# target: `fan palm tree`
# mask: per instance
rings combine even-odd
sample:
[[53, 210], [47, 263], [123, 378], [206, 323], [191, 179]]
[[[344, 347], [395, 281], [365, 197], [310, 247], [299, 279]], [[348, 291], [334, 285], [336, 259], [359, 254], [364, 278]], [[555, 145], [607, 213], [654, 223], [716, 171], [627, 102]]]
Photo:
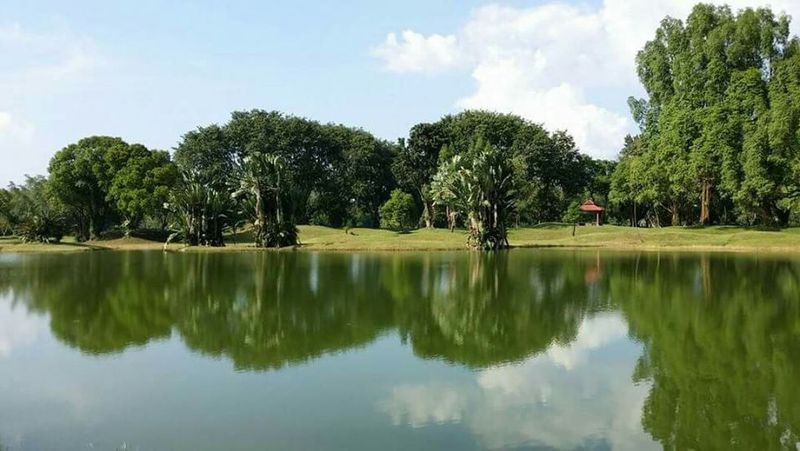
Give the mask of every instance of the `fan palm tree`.
[[234, 196], [243, 196], [249, 200], [250, 211], [255, 231], [255, 243], [257, 247], [283, 247], [297, 244], [297, 229], [291, 217], [287, 212], [287, 208], [291, 202], [288, 191], [284, 185], [284, 179], [285, 167], [283, 158], [278, 155], [256, 151], [250, 153], [242, 159], [240, 166], [240, 188]]

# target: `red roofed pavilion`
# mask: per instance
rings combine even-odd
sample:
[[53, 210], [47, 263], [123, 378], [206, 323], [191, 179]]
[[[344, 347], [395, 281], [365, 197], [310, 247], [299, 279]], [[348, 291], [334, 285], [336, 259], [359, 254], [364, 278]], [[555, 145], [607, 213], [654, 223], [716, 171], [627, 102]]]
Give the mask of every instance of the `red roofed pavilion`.
[[605, 209], [603, 207], [596, 205], [592, 199], [588, 199], [578, 208], [582, 212], [595, 214], [596, 221], [595, 222], [597, 226], [601, 225], [601, 219]]

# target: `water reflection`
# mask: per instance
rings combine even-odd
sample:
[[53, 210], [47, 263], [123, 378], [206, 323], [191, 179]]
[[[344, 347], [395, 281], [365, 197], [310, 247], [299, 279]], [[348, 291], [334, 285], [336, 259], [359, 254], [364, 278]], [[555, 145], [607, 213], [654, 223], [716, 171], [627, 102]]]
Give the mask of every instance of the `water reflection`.
[[632, 335], [644, 343], [645, 348], [634, 373], [634, 379], [652, 381], [652, 387], [642, 412], [642, 422], [646, 430], [666, 447], [681, 449], [717, 449], [734, 447], [744, 449], [795, 448], [800, 430], [800, 388], [797, 383], [800, 371], [800, 273], [796, 262], [774, 259], [750, 259], [727, 256], [690, 261], [673, 259], [639, 261], [626, 265], [626, 271], [635, 275], [627, 279], [615, 278], [611, 289], [629, 323]]
[[371, 255], [313, 255], [289, 253], [234, 255], [180, 255], [153, 253], [121, 253], [100, 255], [48, 256], [24, 256], [17, 262], [0, 266], [0, 291], [34, 311], [49, 314], [53, 334], [68, 345], [93, 354], [114, 353], [177, 333], [191, 349], [210, 355], [229, 357], [240, 369], [267, 369], [304, 361], [324, 354], [368, 344], [382, 333], [395, 328], [412, 346], [417, 355], [479, 368], [503, 362], [513, 362], [542, 351], [553, 342], [568, 344], [574, 339], [585, 312], [602, 307], [606, 301], [583, 282], [585, 273], [595, 260], [577, 257], [552, 259], [517, 254], [510, 265], [509, 254], [431, 254], [390, 257]]
[[800, 374], [800, 264], [791, 259], [720, 255], [607, 254], [516, 251], [496, 254], [461, 253], [339, 255], [292, 253], [208, 254], [117, 253], [4, 256], [0, 263], [0, 308], [0, 359], [37, 339], [45, 325], [60, 342], [94, 356], [114, 356], [158, 342], [179, 340], [195, 354], [216, 357], [242, 371], [273, 371], [315, 361], [322, 356], [366, 349], [388, 337], [399, 337], [423, 363], [443, 362], [462, 371], [437, 375], [404, 359], [389, 365], [375, 356], [357, 371], [370, 372], [384, 365], [399, 375], [385, 378], [366, 403], [393, 425], [421, 429], [442, 425], [466, 426], [481, 448], [527, 447], [643, 449], [655, 441], [667, 448], [728, 448], [763, 449], [791, 447], [800, 440], [800, 390], [795, 382]]
[[[466, 424], [485, 449], [627, 449], [634, 450], [653, 449], [653, 443], [641, 430], [639, 419], [649, 384], [630, 385], [630, 364], [626, 356], [637, 349], [635, 345], [623, 342], [628, 328], [619, 315], [614, 313], [602, 313], [582, 323], [573, 342], [569, 344], [554, 343], [543, 353], [519, 363], [493, 366], [479, 370], [474, 380], [454, 384], [439, 380], [415, 385], [401, 385], [394, 388], [388, 398], [379, 403], [379, 408], [387, 413], [395, 424], [407, 424], [418, 428], [433, 424], [460, 422]], [[610, 358], [591, 353], [609, 350], [616, 345], [616, 353]]]

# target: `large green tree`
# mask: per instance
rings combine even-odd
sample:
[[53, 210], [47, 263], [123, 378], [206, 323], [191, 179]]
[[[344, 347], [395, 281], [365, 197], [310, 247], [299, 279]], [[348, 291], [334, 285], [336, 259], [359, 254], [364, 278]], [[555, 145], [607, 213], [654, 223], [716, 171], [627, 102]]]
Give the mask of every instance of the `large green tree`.
[[123, 217], [126, 232], [138, 227], [143, 218], [148, 215], [158, 218], [162, 229], [166, 227], [166, 219], [163, 206], [169, 199], [170, 190], [175, 186], [178, 176], [178, 170], [167, 152], [161, 151], [151, 151], [140, 144], [130, 146], [128, 158], [124, 166], [119, 169], [112, 180], [108, 195]]
[[434, 177], [437, 197], [446, 199], [452, 204], [452, 208], [465, 216], [468, 229], [468, 245], [474, 249], [489, 250], [496, 250], [509, 247], [507, 232], [515, 205], [514, 175], [511, 161], [498, 149], [479, 138], [464, 155], [455, 155], [450, 161], [443, 163], [439, 171]]
[[434, 227], [437, 216], [436, 205], [445, 205], [437, 193], [441, 187], [434, 186], [434, 178], [443, 162], [449, 158], [440, 158], [444, 148], [453, 155], [465, 153], [479, 138], [495, 149], [513, 166], [514, 180], [517, 190], [516, 223], [534, 223], [559, 220], [570, 202], [582, 196], [591, 195], [589, 187], [594, 173], [591, 168], [596, 162], [579, 152], [571, 136], [564, 131], [548, 132], [541, 125], [529, 122], [518, 116], [484, 111], [465, 111], [459, 114], [446, 116], [436, 122], [418, 124], [411, 128], [408, 140], [403, 142], [393, 165], [393, 170], [398, 183], [405, 191], [414, 194], [422, 209], [422, 219], [426, 227]]
[[54, 155], [50, 162], [48, 183], [51, 191], [62, 204], [68, 207], [70, 216], [76, 223], [76, 236], [82, 240], [96, 238], [119, 218], [124, 217], [133, 227], [147, 214], [160, 214], [161, 205], [176, 176], [176, 171], [166, 153], [151, 151], [139, 144], [130, 145], [119, 138], [104, 136], [93, 136], [81, 140], [66, 147]]
[[[659, 224], [662, 217], [668, 218], [673, 225], [694, 222], [702, 224], [736, 221], [743, 224], [786, 224], [790, 216], [796, 185], [794, 169], [798, 158], [798, 97], [798, 62], [800, 47], [797, 38], [789, 36], [789, 16], [775, 16], [768, 8], [744, 9], [735, 14], [728, 7], [697, 4], [685, 22], [668, 16], [637, 56], [637, 71], [648, 97], [630, 101], [634, 118], [640, 126], [644, 152], [622, 154], [618, 180], [635, 177], [637, 183], [617, 183], [613, 198], [643, 203], [652, 223]], [[644, 168], [637, 173], [632, 170], [638, 166]]]
[[284, 168], [283, 189], [287, 196], [286, 215], [301, 223], [311, 223], [338, 227], [346, 224], [373, 227], [378, 225], [378, 210], [395, 184], [390, 168], [396, 147], [362, 130], [334, 124], [326, 124], [273, 111], [253, 110], [234, 112], [226, 125], [202, 127], [185, 135], [176, 150], [175, 160], [182, 171], [194, 173], [193, 179], [217, 190], [232, 192], [239, 189], [246, 166], [245, 160], [257, 155], [271, 155], [280, 157]]

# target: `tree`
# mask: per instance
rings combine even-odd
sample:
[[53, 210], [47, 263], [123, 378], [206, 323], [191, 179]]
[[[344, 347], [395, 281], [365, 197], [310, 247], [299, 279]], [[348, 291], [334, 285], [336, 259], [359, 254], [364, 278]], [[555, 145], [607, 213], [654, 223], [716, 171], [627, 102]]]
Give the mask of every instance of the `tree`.
[[13, 204], [14, 198], [11, 189], [13, 185], [6, 189], [0, 189], [0, 235], [7, 235], [15, 233], [15, 228], [18, 224], [19, 220], [14, 211]]
[[435, 212], [434, 200], [429, 196], [429, 186], [438, 164], [438, 155], [443, 146], [449, 143], [446, 126], [447, 118], [437, 123], [429, 124], [418, 124], [412, 127], [407, 143], [401, 142], [400, 147], [392, 166], [392, 170], [399, 186], [405, 191], [415, 193], [423, 208], [422, 219], [427, 228], [433, 228]]
[[797, 116], [797, 102], [790, 92], [797, 90], [797, 75], [788, 75], [797, 67], [798, 39], [789, 37], [789, 17], [776, 17], [768, 8], [744, 9], [733, 15], [729, 7], [697, 4], [685, 22], [667, 16], [653, 37], [636, 56], [637, 72], [649, 98], [629, 101], [634, 118], [641, 128], [641, 138], [646, 150], [618, 168], [633, 177], [636, 165], [646, 169], [636, 174], [644, 184], [633, 204], [645, 203], [650, 222], [658, 224], [664, 214], [670, 215], [673, 226], [690, 221], [691, 215], [703, 225], [726, 219], [728, 210], [734, 210], [739, 224], [785, 224], [788, 220], [792, 162], [797, 160]]
[[164, 205], [173, 215], [177, 222], [176, 226], [182, 233], [185, 242], [192, 246], [224, 246], [223, 232], [232, 217], [233, 203], [231, 197], [227, 192], [220, 191], [199, 181], [203, 178], [191, 173], [184, 173], [171, 191], [169, 201]]
[[380, 207], [380, 222], [381, 228], [387, 229], [399, 232], [406, 232], [413, 228], [416, 222], [414, 218], [415, 207], [413, 197], [399, 189], [394, 189], [388, 200]]
[[459, 173], [463, 165], [461, 156], [457, 155], [447, 158], [451, 153], [449, 147], [444, 147], [440, 156], [442, 161], [437, 172], [432, 179], [428, 194], [433, 200], [435, 205], [440, 205], [445, 207], [448, 228], [451, 232], [455, 229], [457, 218], [465, 212], [459, 210], [459, 206], [457, 196], [458, 194], [454, 191]]
[[454, 194], [459, 210], [466, 212], [468, 224], [468, 245], [474, 249], [489, 250], [496, 250], [508, 247], [507, 228], [514, 206], [514, 181], [511, 163], [498, 149], [488, 144], [483, 139], [478, 139], [467, 153], [465, 164], [459, 170], [451, 189]]
[[285, 169], [283, 158], [277, 155], [261, 153], [256, 151], [245, 156], [241, 165], [241, 187], [239, 193], [249, 196], [253, 224], [255, 231], [255, 243], [257, 247], [283, 247], [297, 244], [297, 229], [291, 214], [291, 199], [284, 183]]
[[218, 190], [226, 190], [236, 185], [235, 176], [235, 162], [237, 157], [236, 150], [231, 143], [231, 138], [225, 129], [216, 125], [212, 125], [205, 127], [200, 127], [183, 135], [182, 139], [175, 150], [174, 159], [177, 166], [183, 171], [192, 171], [197, 182], [206, 185]]
[[108, 192], [116, 171], [124, 164], [129, 145], [119, 138], [103, 136], [96, 136], [82, 139], [78, 143], [69, 145], [54, 155], [49, 164], [49, 182], [54, 194], [63, 204], [68, 206], [77, 223], [77, 239], [82, 240], [99, 237], [115, 216], [114, 205], [108, 201]]
[[143, 146], [138, 144], [130, 146], [129, 158], [125, 164], [114, 176], [108, 195], [124, 218], [123, 224], [127, 234], [133, 229], [137, 227], [143, 218], [148, 215], [161, 218], [162, 229], [166, 227], [166, 221], [163, 215], [163, 204], [169, 200], [169, 192], [176, 182], [178, 177], [177, 167], [171, 161], [168, 153], [161, 151], [150, 151]]
[[177, 170], [166, 152], [154, 152], [139, 144], [131, 145], [119, 138], [103, 136], [93, 136], [81, 140], [66, 147], [54, 155], [50, 162], [48, 183], [52, 192], [59, 201], [68, 208], [68, 214], [74, 220], [78, 240], [95, 239], [122, 216], [127, 233], [147, 215], [160, 216], [161, 206], [166, 199], [168, 191], [177, 178]]
[[431, 195], [434, 189], [433, 178], [444, 161], [467, 151], [479, 138], [495, 148], [512, 163], [517, 196], [516, 223], [533, 223], [558, 220], [569, 203], [586, 192], [592, 176], [590, 168], [592, 160], [580, 154], [572, 138], [564, 131], [548, 132], [541, 125], [529, 122], [516, 115], [469, 110], [455, 115], [448, 115], [433, 123], [416, 124], [411, 130], [408, 141], [402, 143], [393, 165], [394, 175], [399, 185], [413, 195], [422, 208], [422, 219], [427, 227], [435, 226], [436, 207], [443, 205], [442, 200]]
[[350, 202], [348, 216], [356, 227], [375, 227], [379, 225], [379, 208], [389, 197], [395, 185], [394, 178], [391, 171], [391, 163], [395, 155], [395, 146], [385, 141], [378, 140], [368, 133], [360, 130], [347, 129], [350, 136], [349, 143], [344, 153], [345, 180]]
[[3, 214], [14, 227], [14, 232], [27, 242], [59, 242], [67, 230], [66, 217], [64, 206], [53, 196], [47, 181], [43, 176], [25, 176], [25, 182], [21, 185], [11, 184], [7, 190], [2, 190], [7, 193], [4, 197]]

